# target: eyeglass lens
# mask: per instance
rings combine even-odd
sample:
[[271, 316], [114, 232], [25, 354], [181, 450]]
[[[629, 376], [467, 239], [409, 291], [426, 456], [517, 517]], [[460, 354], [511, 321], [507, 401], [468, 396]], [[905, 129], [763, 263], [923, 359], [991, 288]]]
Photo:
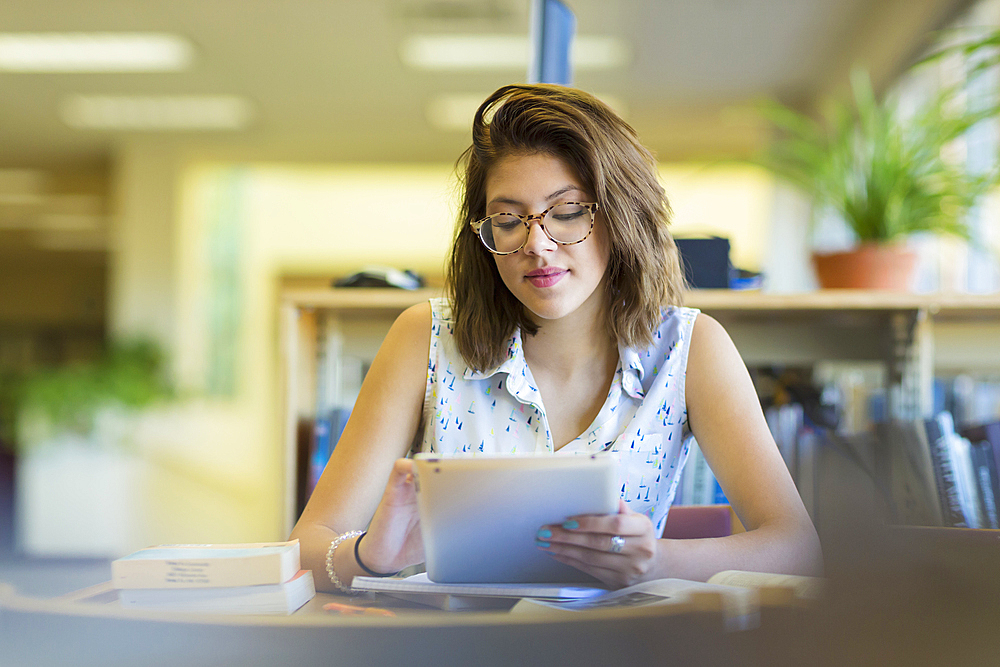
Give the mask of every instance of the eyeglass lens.
[[[589, 234], [592, 222], [592, 213], [588, 207], [577, 204], [568, 203], [554, 206], [545, 215], [541, 222], [544, 232], [554, 241], [566, 244], [579, 242]], [[513, 252], [521, 247], [527, 239], [529, 228], [519, 217], [508, 214], [498, 214], [485, 221], [480, 230], [480, 236], [488, 247], [498, 252]]]

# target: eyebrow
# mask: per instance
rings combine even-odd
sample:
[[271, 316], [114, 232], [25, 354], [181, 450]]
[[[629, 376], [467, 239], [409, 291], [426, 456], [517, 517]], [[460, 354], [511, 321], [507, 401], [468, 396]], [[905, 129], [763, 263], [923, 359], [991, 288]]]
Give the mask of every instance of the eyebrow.
[[[546, 201], [550, 201], [568, 192], [576, 191], [583, 192], [581, 187], [574, 185], [567, 185], [546, 197]], [[497, 197], [487, 203], [488, 205], [499, 204], [522, 205], [524, 204], [520, 201], [512, 198], [504, 197]]]

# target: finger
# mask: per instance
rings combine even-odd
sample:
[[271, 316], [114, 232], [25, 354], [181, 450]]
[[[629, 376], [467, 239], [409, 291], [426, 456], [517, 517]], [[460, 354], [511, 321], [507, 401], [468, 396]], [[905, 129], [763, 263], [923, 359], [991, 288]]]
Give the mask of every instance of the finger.
[[596, 533], [606, 535], [644, 535], [651, 530], [651, 523], [645, 515], [629, 511], [631, 512], [607, 515], [581, 515], [572, 517], [559, 526], [546, 526], [552, 533], [554, 538], [557, 534], [565, 537], [577, 533]]
[[412, 475], [413, 467], [414, 463], [412, 459], [400, 458], [395, 461], [393, 467], [393, 475], [396, 475], [406, 477]]
[[[541, 546], [548, 545], [564, 547], [571, 547], [605, 553], [625, 553], [630, 545], [639, 545], [645, 538], [644, 534], [624, 535], [614, 535], [603, 533], [596, 533], [551, 529], [547, 531], [543, 528], [536, 537], [536, 541]], [[625, 546], [620, 552], [612, 552], [614, 536], [622, 537], [625, 541]]]
[[596, 562], [606, 567], [612, 567], [624, 558], [636, 558], [645, 559], [651, 556], [651, 551], [640, 538], [624, 538], [624, 545], [620, 551], [611, 551], [613, 544], [610, 536], [596, 535], [590, 534], [584, 542], [571, 543], [563, 542], [538, 542], [539, 548], [553, 554], [567, 555], [592, 562]]
[[412, 502], [415, 496], [415, 489], [413, 481], [413, 461], [408, 459], [399, 459], [394, 462], [393, 467], [389, 475], [383, 497], [383, 502], [393, 505]]

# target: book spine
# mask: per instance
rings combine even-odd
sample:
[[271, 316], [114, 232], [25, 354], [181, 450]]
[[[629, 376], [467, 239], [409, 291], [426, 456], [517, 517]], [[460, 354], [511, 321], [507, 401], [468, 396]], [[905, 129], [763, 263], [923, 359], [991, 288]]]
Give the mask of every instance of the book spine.
[[955, 474], [951, 464], [944, 436], [932, 441], [931, 449], [942, 507], [942, 517], [945, 525], [955, 527], [967, 527], [961, 507]]
[[981, 523], [979, 512], [979, 502], [969, 450], [969, 445], [968, 441], [954, 433], [943, 437], [953, 472], [960, 510], [964, 520], [964, 525], [970, 528], [981, 528]]
[[816, 521], [816, 477], [817, 433], [811, 428], [803, 428], [799, 434], [796, 458], [797, 462], [797, 472], [795, 481], [804, 506], [812, 519]]
[[314, 430], [313, 449], [310, 455], [309, 466], [309, 475], [307, 489], [307, 497], [311, 495], [329, 459], [331, 451], [330, 443], [331, 439], [331, 421], [329, 417], [321, 416], [315, 420]]
[[[943, 526], [966, 527], [955, 486], [954, 474], [944, 442], [945, 431], [942, 427], [942, 420], [938, 417], [924, 421], [926, 435], [933, 466], [938, 495], [940, 502]], [[938, 413], [939, 416], [947, 413]]]
[[972, 443], [970, 449], [981, 505], [981, 511], [983, 519], [983, 527], [995, 529], [1000, 528], [996, 503], [998, 495], [998, 487], [997, 475], [993, 460], [992, 448], [987, 440], [976, 443]]

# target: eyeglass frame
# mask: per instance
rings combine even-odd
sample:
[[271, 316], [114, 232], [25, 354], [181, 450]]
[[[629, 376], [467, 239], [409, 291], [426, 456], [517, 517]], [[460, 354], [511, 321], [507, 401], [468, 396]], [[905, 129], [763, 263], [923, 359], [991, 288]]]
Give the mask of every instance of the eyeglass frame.
[[[589, 203], [570, 201], [556, 203], [538, 214], [523, 215], [507, 212], [500, 212], [492, 214], [476, 221], [471, 222], [470, 226], [483, 245], [490, 252], [495, 255], [502, 256], [513, 254], [524, 248], [530, 237], [530, 221], [534, 218], [538, 218], [538, 224], [547, 238], [556, 244], [566, 246], [581, 243], [591, 236], [599, 207], [599, 203], [595, 202]], [[569, 242], [559, 241], [550, 235], [542, 221], [551, 210], [561, 205], [577, 205], [585, 208], [591, 213], [591, 223], [587, 232], [580, 240]], [[518, 218], [523, 223], [527, 230], [524, 242], [515, 250], [503, 252], [490, 248], [486, 243], [481, 234], [482, 225], [498, 216], [506, 215]]]

